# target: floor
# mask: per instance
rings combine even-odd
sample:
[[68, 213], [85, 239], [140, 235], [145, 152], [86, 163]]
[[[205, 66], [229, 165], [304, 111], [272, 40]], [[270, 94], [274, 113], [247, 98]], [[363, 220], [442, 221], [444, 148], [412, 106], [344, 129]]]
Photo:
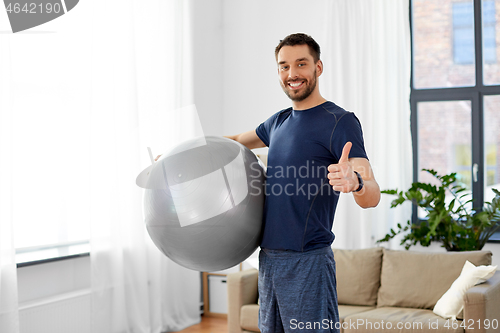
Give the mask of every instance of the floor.
[[200, 324], [194, 325], [187, 328], [181, 331], [176, 333], [225, 333], [228, 331], [227, 324], [227, 318], [206, 317], [202, 316], [202, 320]]

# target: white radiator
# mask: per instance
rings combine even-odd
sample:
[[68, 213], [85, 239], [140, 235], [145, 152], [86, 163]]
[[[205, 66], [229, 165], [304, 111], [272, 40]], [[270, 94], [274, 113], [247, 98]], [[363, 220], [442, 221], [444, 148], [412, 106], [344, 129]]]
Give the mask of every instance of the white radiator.
[[20, 304], [20, 333], [90, 333], [90, 312], [91, 308], [90, 293], [89, 289], [64, 294], [32, 302]]

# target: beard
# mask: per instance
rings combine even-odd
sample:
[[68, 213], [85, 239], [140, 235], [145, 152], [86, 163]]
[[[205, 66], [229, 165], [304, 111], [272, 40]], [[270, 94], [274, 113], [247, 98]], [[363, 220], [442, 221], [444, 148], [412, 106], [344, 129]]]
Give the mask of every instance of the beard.
[[317, 82], [316, 77], [316, 69], [314, 72], [313, 78], [311, 82], [307, 80], [304, 83], [304, 87], [302, 87], [301, 91], [296, 91], [289, 88], [288, 84], [289, 82], [293, 82], [293, 80], [288, 80], [288, 81], [284, 83], [280, 82], [282, 88], [285, 93], [291, 100], [296, 102], [300, 102], [304, 100], [309, 97], [314, 90], [316, 86]]

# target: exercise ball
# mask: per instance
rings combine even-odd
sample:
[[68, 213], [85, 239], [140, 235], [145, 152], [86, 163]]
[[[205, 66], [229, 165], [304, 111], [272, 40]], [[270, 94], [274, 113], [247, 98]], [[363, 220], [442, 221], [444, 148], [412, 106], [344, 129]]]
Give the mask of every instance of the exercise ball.
[[200, 271], [217, 271], [232, 267], [247, 259], [260, 245], [264, 199], [264, 187], [265, 173], [263, 165], [249, 149], [235, 141], [221, 137], [203, 137], [184, 142], [165, 154], [155, 163], [143, 172], [142, 187], [146, 188], [144, 194], [144, 217], [148, 232], [155, 245], [168, 257], [177, 263], [187, 268]]

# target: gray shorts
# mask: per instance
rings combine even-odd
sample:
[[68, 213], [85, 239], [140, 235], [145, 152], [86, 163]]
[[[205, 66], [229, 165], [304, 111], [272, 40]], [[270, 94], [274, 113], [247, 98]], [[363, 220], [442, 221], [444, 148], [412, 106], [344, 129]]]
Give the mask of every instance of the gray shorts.
[[288, 333], [301, 332], [339, 332], [338, 325], [339, 320], [336, 284], [336, 271], [333, 253], [330, 246], [305, 252], [284, 251], [261, 249], [259, 256], [259, 279], [258, 285], [260, 301], [259, 326], [262, 333], [277, 333], [284, 332]]

